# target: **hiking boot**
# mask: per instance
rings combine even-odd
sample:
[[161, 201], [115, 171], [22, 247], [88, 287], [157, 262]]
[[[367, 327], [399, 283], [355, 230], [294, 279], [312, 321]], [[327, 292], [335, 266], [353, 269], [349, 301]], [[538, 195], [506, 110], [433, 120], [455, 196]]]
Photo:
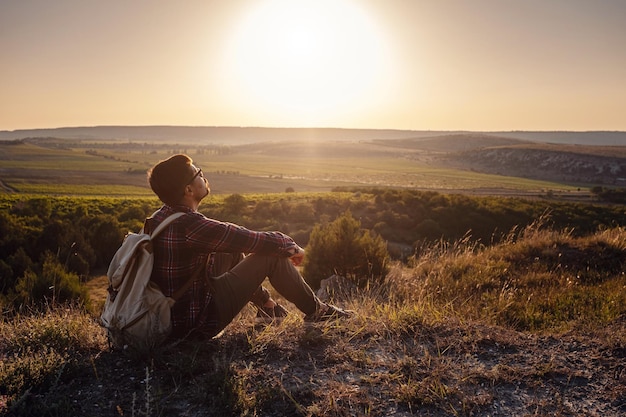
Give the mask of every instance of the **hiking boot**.
[[288, 315], [288, 311], [284, 307], [277, 303], [274, 307], [257, 307], [257, 315], [256, 317], [257, 321], [270, 322], [276, 320], [280, 320], [284, 318]]
[[341, 319], [350, 318], [354, 316], [356, 312], [349, 310], [345, 310], [335, 306], [327, 304], [324, 304], [322, 308], [315, 313], [305, 316], [304, 319], [305, 322], [323, 322], [336, 319]]

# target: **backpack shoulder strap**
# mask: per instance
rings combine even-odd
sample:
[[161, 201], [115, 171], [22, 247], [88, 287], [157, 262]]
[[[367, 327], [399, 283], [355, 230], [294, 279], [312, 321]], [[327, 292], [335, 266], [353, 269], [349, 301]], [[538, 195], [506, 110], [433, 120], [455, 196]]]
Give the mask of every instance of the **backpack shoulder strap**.
[[175, 220], [180, 217], [184, 215], [186, 213], [181, 212], [177, 212], [169, 216], [160, 223], [157, 227], [151, 234], [151, 239], [155, 237], [160, 233]]

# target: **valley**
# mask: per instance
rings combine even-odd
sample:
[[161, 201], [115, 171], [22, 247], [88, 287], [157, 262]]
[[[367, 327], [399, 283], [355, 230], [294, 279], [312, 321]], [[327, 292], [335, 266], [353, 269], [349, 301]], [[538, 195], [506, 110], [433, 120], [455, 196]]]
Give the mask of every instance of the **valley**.
[[4, 183], [1, 192], [40, 193], [44, 194], [149, 195], [145, 173], [154, 163], [175, 153], [188, 153], [208, 175], [215, 194], [243, 193], [279, 193], [288, 190], [307, 192], [326, 192], [338, 187], [388, 187], [483, 195], [560, 196], [564, 198], [588, 200], [590, 187], [620, 187], [626, 184], [626, 146], [569, 144], [538, 142], [498, 134], [462, 132], [412, 132], [390, 131], [362, 131], [287, 129], [257, 129], [257, 135], [242, 135], [249, 130], [237, 130], [238, 136], [221, 130], [221, 140], [184, 136], [168, 139], [157, 135], [157, 128], [143, 140], [100, 137], [95, 136], [33, 137], [0, 141], [0, 180]]

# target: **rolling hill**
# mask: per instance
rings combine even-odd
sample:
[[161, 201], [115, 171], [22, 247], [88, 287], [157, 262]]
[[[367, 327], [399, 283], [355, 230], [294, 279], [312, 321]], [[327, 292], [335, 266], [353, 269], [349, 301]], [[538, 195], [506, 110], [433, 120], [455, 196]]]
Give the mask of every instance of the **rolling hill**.
[[236, 144], [271, 141], [296, 140], [341, 141], [360, 141], [380, 139], [397, 139], [432, 138], [442, 136], [460, 134], [481, 135], [535, 142], [567, 144], [582, 144], [600, 146], [626, 146], [626, 132], [604, 131], [575, 132], [561, 131], [519, 131], [485, 132], [373, 129], [323, 128], [276, 128], [254, 127], [204, 126], [92, 126], [88, 127], [68, 127], [41, 129], [8, 130], [0, 131], [0, 140], [10, 140], [39, 137], [49, 137], [69, 139], [100, 140], [125, 140], [156, 141]]

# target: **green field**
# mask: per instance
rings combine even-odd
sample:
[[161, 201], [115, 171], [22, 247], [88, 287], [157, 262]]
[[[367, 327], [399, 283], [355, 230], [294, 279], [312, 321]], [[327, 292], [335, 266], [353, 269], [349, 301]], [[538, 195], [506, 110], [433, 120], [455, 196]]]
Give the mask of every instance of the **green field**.
[[181, 152], [189, 154], [208, 176], [214, 193], [253, 193], [282, 192], [289, 188], [306, 192], [314, 191], [325, 192], [340, 186], [376, 186], [448, 191], [461, 191], [490, 190], [489, 193], [544, 193], [548, 190], [560, 192], [569, 192], [580, 188], [573, 185], [462, 170], [436, 164], [426, 155], [382, 147], [366, 143], [272, 143], [232, 146], [234, 147], [191, 144], [166, 144], [152, 145], [128, 142], [110, 141], [95, 143], [88, 141], [49, 139], [34, 139], [21, 141], [0, 142], [0, 179], [3, 192], [57, 195], [150, 196], [144, 172], [153, 164], [175, 153]]

